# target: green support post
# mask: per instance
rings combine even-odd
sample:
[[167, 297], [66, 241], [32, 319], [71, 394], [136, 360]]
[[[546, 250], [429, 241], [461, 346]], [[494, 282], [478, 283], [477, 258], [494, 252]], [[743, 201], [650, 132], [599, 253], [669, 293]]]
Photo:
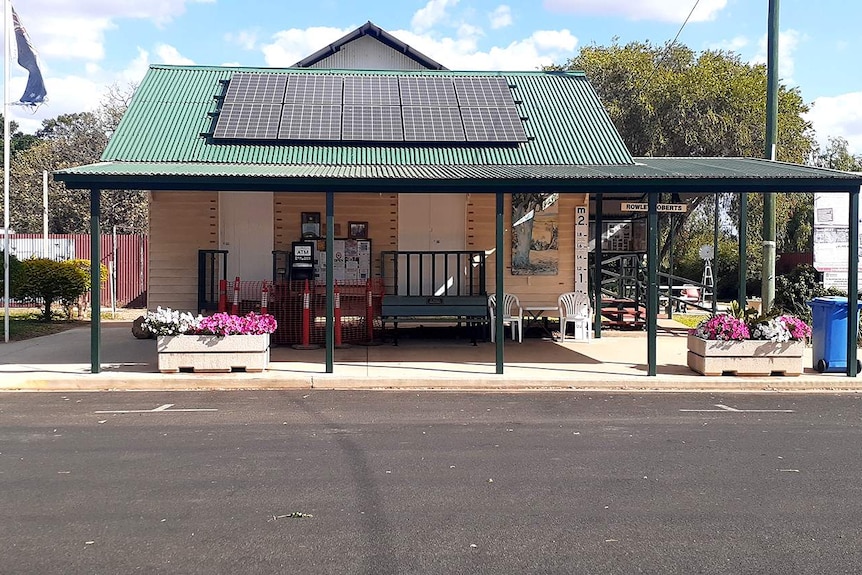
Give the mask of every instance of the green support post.
[[859, 315], [858, 306], [859, 238], [859, 187], [849, 191], [849, 234], [850, 242], [848, 254], [848, 300], [847, 345], [847, 377], [857, 377], [857, 361], [858, 319]]
[[[777, 160], [777, 151], [778, 72], [779, 8], [779, 0], [768, 0], [767, 67], [767, 91], [766, 114], [765, 159]], [[775, 292], [776, 236], [775, 211], [775, 192], [765, 192], [763, 196], [763, 216], [762, 251], [763, 255], [761, 287], [762, 311], [766, 312], [772, 308]]]
[[740, 196], [739, 221], [738, 227], [739, 239], [739, 261], [737, 301], [740, 308], [744, 310], [747, 308], [747, 228], [748, 206], [748, 194], [744, 192]]
[[100, 262], [101, 258], [100, 249], [100, 189], [90, 189], [90, 197], [91, 271], [91, 373], [101, 373], [101, 310], [100, 291], [101, 285]]
[[503, 374], [504, 370], [504, 349], [503, 322], [502, 313], [498, 312], [502, 307], [504, 288], [504, 263], [503, 259], [504, 247], [504, 199], [503, 192], [499, 191], [496, 194], [496, 238], [495, 261], [495, 287], [496, 301], [498, 305], [498, 311], [495, 315], [495, 327], [496, 339], [495, 343], [496, 357], [496, 374]]
[[658, 193], [650, 191], [648, 199], [647, 261], [648, 275], [647, 300], [648, 358], [648, 375], [654, 377], [657, 373], [657, 323], [658, 301], [657, 265], [658, 255], [658, 217], [657, 213]]
[[334, 192], [329, 189], [326, 193], [326, 312], [325, 335], [326, 353], [325, 351], [326, 373], [334, 373], [334, 305], [335, 301], [334, 286]]

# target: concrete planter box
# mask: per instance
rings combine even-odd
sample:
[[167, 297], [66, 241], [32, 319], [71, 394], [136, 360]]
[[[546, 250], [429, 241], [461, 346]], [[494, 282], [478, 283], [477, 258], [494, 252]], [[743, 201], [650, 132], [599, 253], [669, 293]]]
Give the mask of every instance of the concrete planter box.
[[157, 336], [158, 366], [161, 373], [177, 373], [181, 368], [197, 372], [228, 372], [241, 369], [247, 372], [260, 372], [267, 368], [269, 361], [270, 334], [260, 335], [232, 335], [228, 336], [200, 335]]
[[688, 366], [693, 370], [704, 375], [757, 375], [764, 376], [775, 375], [798, 376], [803, 372], [803, 361], [804, 341], [792, 341], [780, 343], [760, 340], [726, 341], [716, 340], [706, 340], [689, 334], [688, 339]]

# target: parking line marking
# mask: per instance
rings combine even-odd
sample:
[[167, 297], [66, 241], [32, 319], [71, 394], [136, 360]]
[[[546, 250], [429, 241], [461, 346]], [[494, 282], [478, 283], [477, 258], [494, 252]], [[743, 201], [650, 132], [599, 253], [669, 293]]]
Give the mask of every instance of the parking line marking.
[[170, 409], [174, 404], [165, 404], [150, 410], [106, 410], [94, 411], [98, 414], [120, 414], [143, 413], [184, 412], [215, 412], [219, 410], [211, 408], [188, 408]]
[[680, 409], [679, 412], [702, 412], [725, 413], [731, 412], [732, 413], [795, 413], [794, 410], [762, 409], [740, 409], [727, 406], [723, 404], [714, 404], [719, 409]]

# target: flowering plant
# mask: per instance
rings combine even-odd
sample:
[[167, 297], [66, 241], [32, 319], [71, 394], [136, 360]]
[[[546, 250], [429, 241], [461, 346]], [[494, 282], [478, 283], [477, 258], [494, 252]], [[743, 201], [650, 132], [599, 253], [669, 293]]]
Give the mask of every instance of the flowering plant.
[[194, 333], [205, 334], [211, 334], [223, 336], [232, 335], [251, 335], [270, 334], [276, 331], [277, 325], [275, 318], [268, 314], [257, 314], [250, 312], [244, 316], [236, 316], [225, 313], [217, 313], [211, 316], [202, 318]]
[[791, 315], [777, 315], [773, 313], [761, 316], [752, 308], [743, 311], [735, 302], [731, 307], [731, 312], [718, 314], [703, 321], [694, 329], [689, 332], [693, 335], [707, 340], [763, 340], [775, 342], [786, 342], [792, 340], [803, 340], [811, 335], [811, 327], [799, 318]]
[[197, 319], [188, 312], [181, 312], [158, 306], [155, 312], [149, 310], [141, 326], [154, 336], [168, 336], [188, 333], [195, 329], [202, 318], [198, 315]]
[[226, 336], [231, 335], [257, 335], [274, 333], [277, 327], [277, 322], [274, 317], [268, 314], [258, 314], [251, 312], [244, 316], [235, 316], [225, 313], [219, 313], [206, 317], [199, 315], [195, 317], [188, 312], [181, 312], [165, 308], [157, 307], [156, 312], [148, 312], [142, 324], [152, 335], [162, 336], [186, 334]]

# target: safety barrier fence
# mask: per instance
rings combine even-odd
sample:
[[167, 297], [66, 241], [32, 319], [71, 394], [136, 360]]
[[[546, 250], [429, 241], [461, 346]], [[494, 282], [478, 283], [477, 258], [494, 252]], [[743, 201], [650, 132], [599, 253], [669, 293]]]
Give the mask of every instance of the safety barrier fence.
[[[272, 314], [278, 322], [278, 328], [271, 338], [275, 345], [324, 345], [327, 308], [326, 301], [326, 283], [309, 280], [301, 280], [277, 282], [236, 280], [220, 281], [218, 310], [238, 315], [244, 315], [250, 312]], [[383, 287], [382, 279], [376, 278], [361, 282], [337, 282], [335, 297], [335, 344], [359, 343], [373, 341], [379, 325]]]

